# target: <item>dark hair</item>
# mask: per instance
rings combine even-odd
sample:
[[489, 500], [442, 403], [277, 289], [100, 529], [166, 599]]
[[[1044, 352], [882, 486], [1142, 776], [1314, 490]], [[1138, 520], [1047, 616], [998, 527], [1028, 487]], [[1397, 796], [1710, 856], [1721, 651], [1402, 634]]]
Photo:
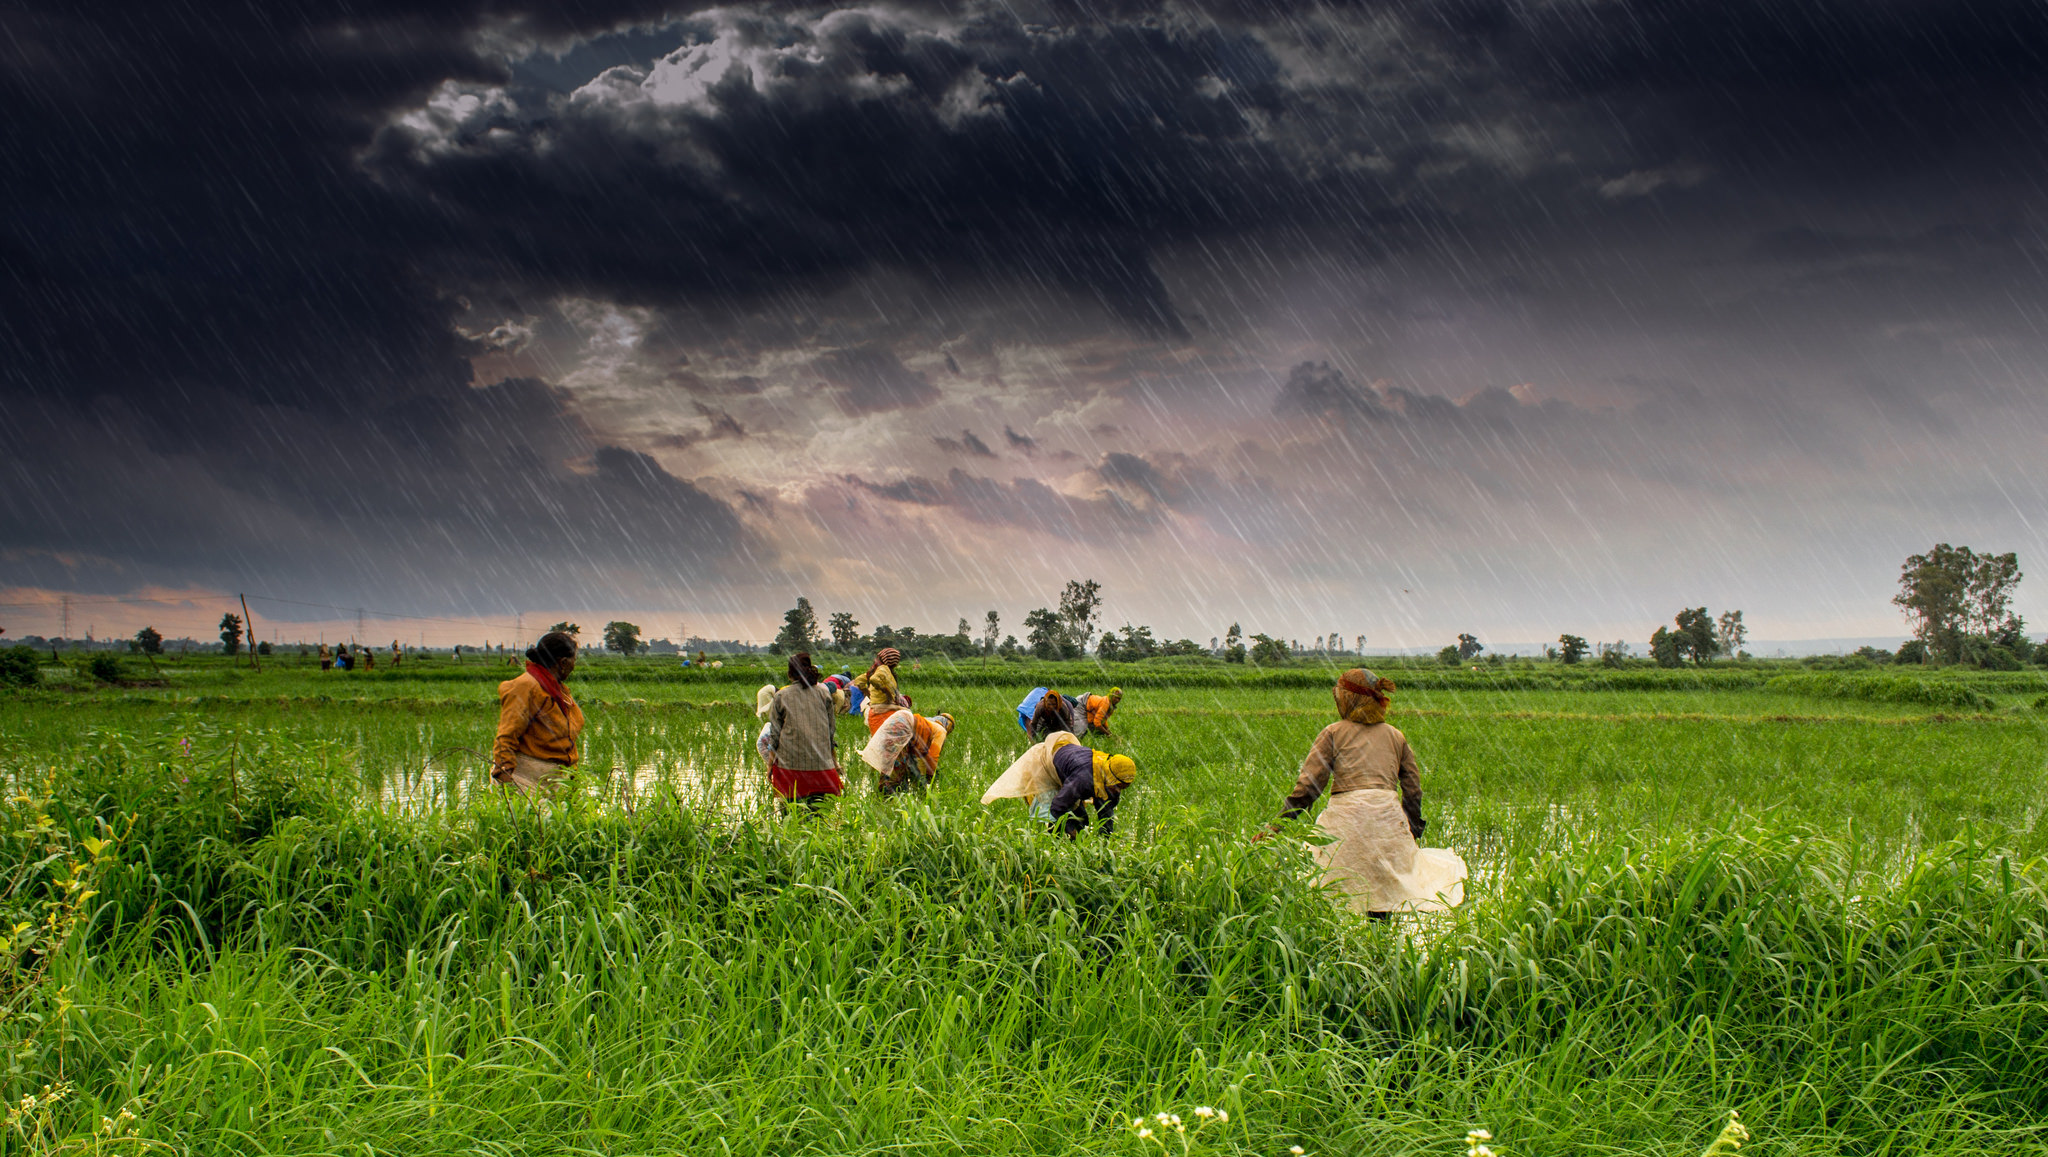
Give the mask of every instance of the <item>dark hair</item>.
[[576, 640], [567, 633], [556, 631], [545, 634], [534, 646], [527, 649], [525, 656], [529, 661], [546, 668], [554, 668], [560, 660], [575, 657], [578, 647]]
[[789, 659], [787, 667], [788, 675], [792, 682], [807, 688], [817, 686], [820, 676], [808, 652], [797, 652]]

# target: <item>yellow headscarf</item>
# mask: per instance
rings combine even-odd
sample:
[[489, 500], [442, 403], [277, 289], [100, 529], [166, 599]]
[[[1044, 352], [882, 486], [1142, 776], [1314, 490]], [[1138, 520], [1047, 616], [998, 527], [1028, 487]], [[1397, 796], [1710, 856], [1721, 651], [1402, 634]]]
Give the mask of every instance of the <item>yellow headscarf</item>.
[[1094, 796], [1098, 803], [1106, 801], [1112, 790], [1122, 790], [1134, 782], [1136, 774], [1135, 760], [1125, 755], [1107, 755], [1098, 751], [1093, 753], [1093, 778]]

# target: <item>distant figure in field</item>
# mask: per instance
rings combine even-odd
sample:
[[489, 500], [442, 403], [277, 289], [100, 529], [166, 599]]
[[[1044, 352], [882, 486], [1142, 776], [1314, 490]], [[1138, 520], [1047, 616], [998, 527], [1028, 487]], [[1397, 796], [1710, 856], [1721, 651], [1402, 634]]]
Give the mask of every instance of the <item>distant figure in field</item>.
[[1461, 903], [1467, 870], [1461, 858], [1448, 850], [1419, 848], [1418, 841], [1424, 830], [1418, 762], [1403, 732], [1384, 721], [1395, 685], [1362, 668], [1345, 671], [1332, 690], [1339, 719], [1319, 733], [1280, 814], [1282, 821], [1300, 816], [1327, 789], [1330, 798], [1319, 818], [1319, 826], [1336, 840], [1313, 850], [1328, 879], [1348, 895], [1351, 908], [1377, 919], [1388, 919], [1396, 911], [1438, 911]]
[[323, 641], [318, 647], [317, 652], [320, 670], [324, 672], [333, 669], [333, 656], [328, 646]]
[[828, 796], [841, 795], [844, 789], [836, 757], [835, 740], [836, 715], [831, 691], [825, 686], [808, 652], [798, 652], [788, 661], [789, 684], [774, 693], [768, 712], [769, 730], [766, 742], [771, 789], [785, 802], [815, 805]]
[[578, 761], [577, 739], [585, 724], [584, 714], [562, 686], [577, 664], [576, 639], [564, 632], [549, 632], [527, 651], [525, 673], [499, 684], [500, 716], [492, 754], [492, 780], [523, 793], [552, 787]]
[[347, 644], [338, 644], [337, 649], [336, 666], [345, 672], [353, 669], [353, 658]]
[[375, 669], [375, 655], [373, 649], [365, 644], [357, 647], [355, 652], [362, 665], [363, 669], [367, 671]]
[[1087, 748], [1070, 732], [1055, 732], [1029, 749], [982, 795], [983, 805], [1004, 798], [1024, 799], [1033, 816], [1052, 824], [1055, 831], [1073, 839], [1090, 825], [1090, 806], [1103, 834], [1113, 833], [1115, 812], [1122, 795], [1135, 781], [1136, 762], [1126, 755], [1110, 755]]
[[391, 662], [394, 669], [398, 668], [401, 664], [403, 654], [402, 649], [398, 641], [394, 639], [391, 649]]
[[1119, 705], [1123, 696], [1122, 688], [1112, 687], [1106, 695], [1088, 694], [1082, 697], [1079, 704], [1089, 732], [1109, 735], [1109, 719]]
[[1075, 700], [1060, 693], [1056, 687], [1035, 688], [1019, 705], [1019, 721], [1033, 742], [1042, 741], [1059, 731], [1078, 736], [1086, 733], [1087, 726]]

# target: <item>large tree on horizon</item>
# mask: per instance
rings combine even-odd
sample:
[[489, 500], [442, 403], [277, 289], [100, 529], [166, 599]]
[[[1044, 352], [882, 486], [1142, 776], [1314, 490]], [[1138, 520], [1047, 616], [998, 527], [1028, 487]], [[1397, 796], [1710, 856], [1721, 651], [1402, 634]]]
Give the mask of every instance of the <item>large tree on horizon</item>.
[[1999, 556], [1939, 542], [1928, 553], [1909, 556], [1902, 565], [1899, 592], [1893, 599], [1913, 625], [1915, 638], [1941, 659], [1952, 663], [1962, 658], [1964, 639], [1973, 636], [1988, 640], [2022, 631], [2024, 623], [2010, 611], [2013, 592], [2023, 576], [2014, 551]]

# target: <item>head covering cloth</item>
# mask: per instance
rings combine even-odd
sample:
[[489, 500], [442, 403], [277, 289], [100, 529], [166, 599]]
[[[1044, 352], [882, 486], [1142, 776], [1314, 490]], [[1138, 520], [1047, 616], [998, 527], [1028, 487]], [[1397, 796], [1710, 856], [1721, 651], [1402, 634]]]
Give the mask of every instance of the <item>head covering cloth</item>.
[[1113, 791], [1120, 791], [1133, 784], [1136, 774], [1135, 760], [1125, 755], [1107, 755], [1098, 751], [1093, 753], [1093, 768], [1092, 773], [1094, 797], [1098, 803], [1105, 801]]
[[797, 652], [788, 660], [787, 671], [791, 682], [807, 688], [816, 686], [820, 679], [820, 673], [813, 663], [812, 658], [808, 652]]
[[1381, 678], [1365, 668], [1354, 668], [1344, 672], [1333, 688], [1333, 696], [1340, 719], [1361, 724], [1371, 725], [1384, 722], [1395, 685], [1392, 680]]

